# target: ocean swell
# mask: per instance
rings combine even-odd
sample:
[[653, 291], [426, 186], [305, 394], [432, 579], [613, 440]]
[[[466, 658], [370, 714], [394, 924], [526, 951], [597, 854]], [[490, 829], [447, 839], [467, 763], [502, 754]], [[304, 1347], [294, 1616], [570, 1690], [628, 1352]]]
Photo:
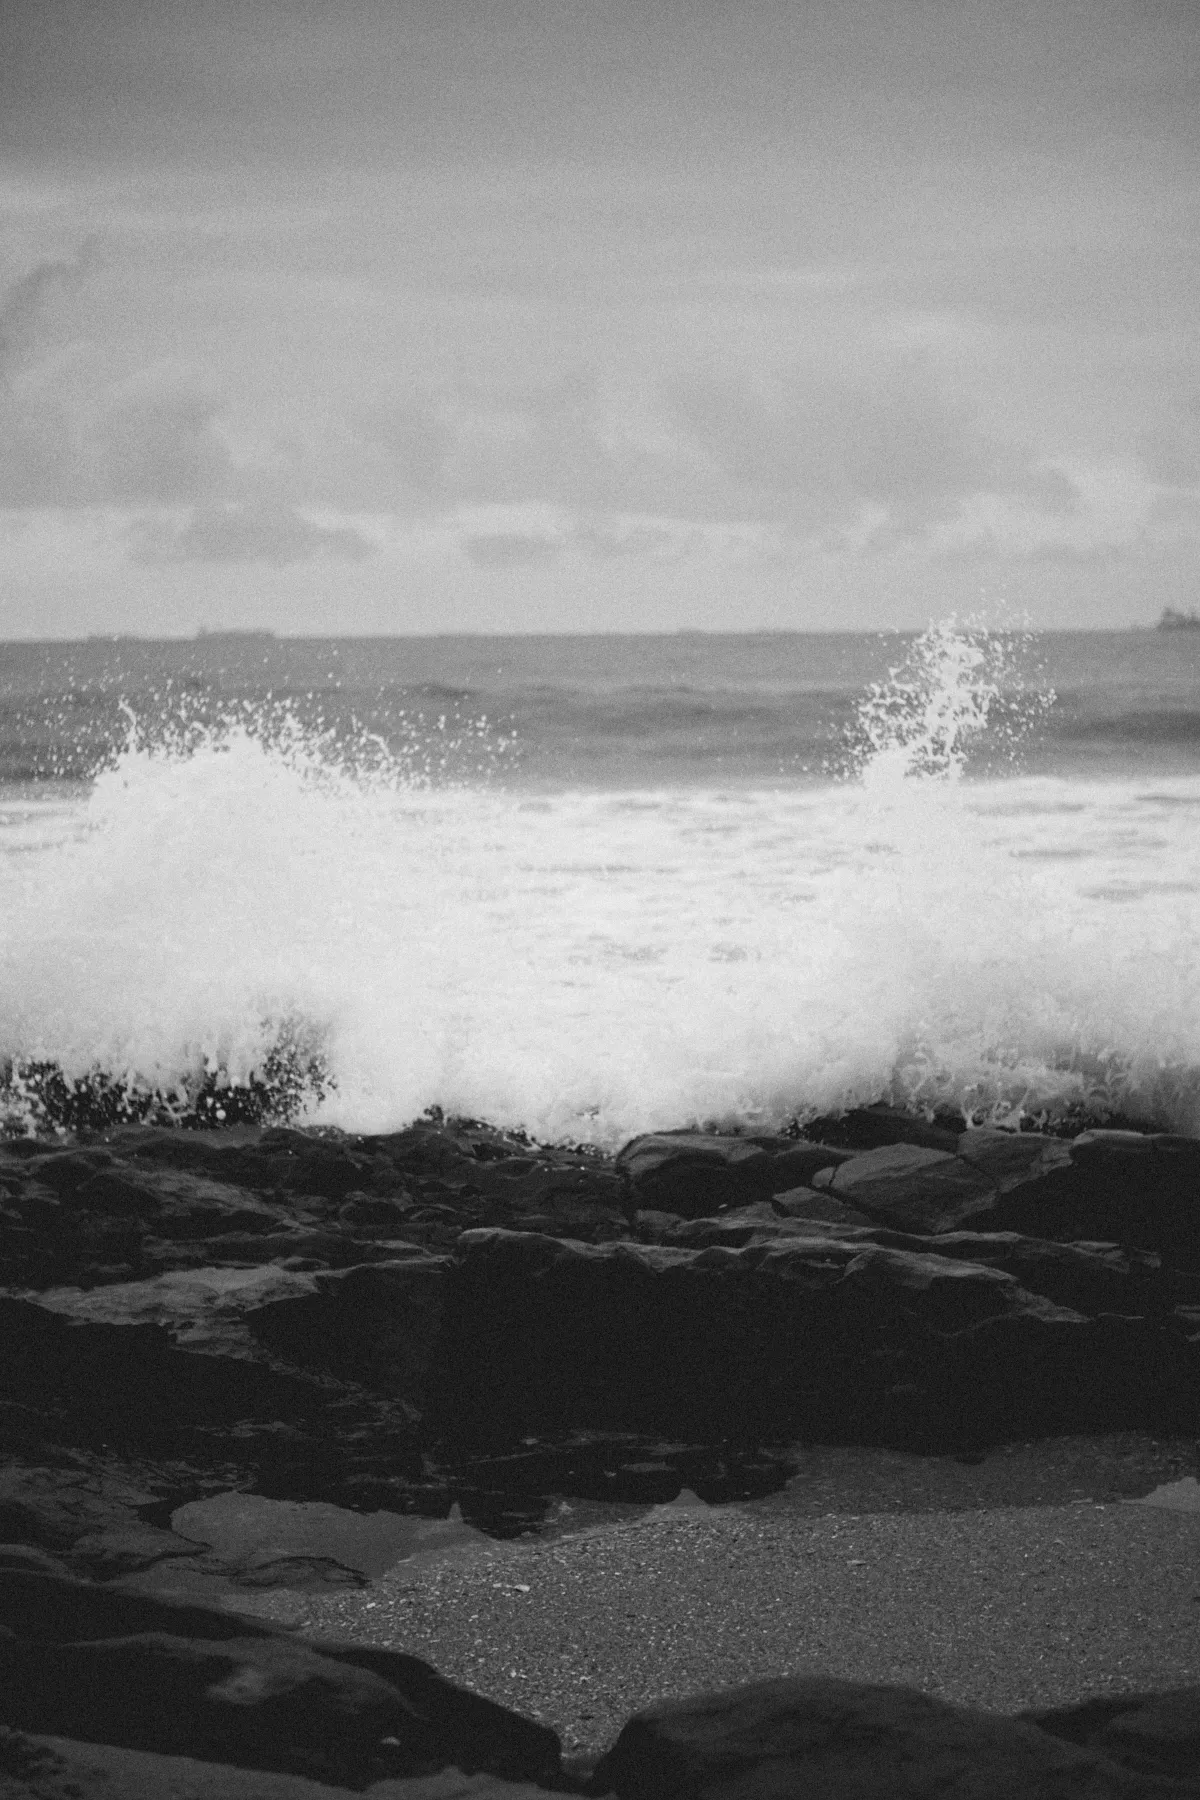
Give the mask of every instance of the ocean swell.
[[398, 1127], [430, 1107], [610, 1146], [636, 1131], [701, 1122], [773, 1126], [875, 1099], [1004, 1119], [1123, 1114], [1200, 1131], [1200, 981], [1191, 952], [1200, 924], [1200, 866], [1192, 817], [1200, 782], [1189, 776], [1136, 785], [1048, 778], [960, 779], [969, 743], [995, 728], [996, 673], [981, 635], [944, 630], [860, 710], [850, 778], [807, 786], [525, 793], [483, 779], [446, 781], [425, 749], [406, 756], [243, 716], [150, 745], [136, 733], [76, 802], [29, 800], [0, 835], [0, 1062], [9, 1130], [142, 1113], [212, 1123], [284, 1115], [365, 1132]]

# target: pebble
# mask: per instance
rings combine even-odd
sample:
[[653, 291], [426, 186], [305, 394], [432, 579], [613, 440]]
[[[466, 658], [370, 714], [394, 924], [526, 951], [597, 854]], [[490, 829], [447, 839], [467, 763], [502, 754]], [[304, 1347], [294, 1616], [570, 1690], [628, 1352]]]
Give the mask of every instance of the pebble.
[[653, 1700], [789, 1673], [815, 1673], [912, 1686], [942, 1698], [1003, 1712], [1068, 1703], [1094, 1694], [1200, 1682], [1200, 1515], [1141, 1506], [1077, 1505], [985, 1511], [808, 1516], [756, 1514], [733, 1507], [702, 1513], [682, 1511], [556, 1539], [499, 1545], [493, 1558], [394, 1568], [367, 1590], [316, 1596], [263, 1596], [256, 1609], [315, 1636], [393, 1648], [424, 1657], [450, 1678], [555, 1728], [570, 1755], [594, 1754], [609, 1745], [628, 1716]]

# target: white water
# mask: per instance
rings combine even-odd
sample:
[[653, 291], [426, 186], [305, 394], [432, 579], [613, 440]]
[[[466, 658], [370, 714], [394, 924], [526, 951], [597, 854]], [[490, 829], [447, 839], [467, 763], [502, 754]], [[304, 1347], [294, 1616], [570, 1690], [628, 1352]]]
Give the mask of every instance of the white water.
[[885, 1095], [926, 1106], [949, 1100], [995, 1117], [1088, 1099], [1200, 1132], [1200, 779], [1090, 784], [1058, 779], [959, 780], [963, 735], [986, 728], [988, 675], [953, 632], [925, 645], [925, 673], [868, 698], [863, 717], [866, 759], [855, 783], [754, 791], [516, 794], [493, 787], [420, 787], [387, 763], [358, 778], [299, 740], [270, 747], [243, 727], [167, 754], [131, 744], [86, 798], [10, 801], [0, 817], [0, 1059], [57, 1061], [71, 1078], [99, 1069], [143, 1087], [179, 1089], [207, 1068], [245, 1082], [281, 1034], [319, 1050], [334, 1085], [308, 1119], [361, 1131], [398, 1127], [432, 1105], [557, 1137], [614, 1143], [636, 1131], [711, 1119], [768, 1124]]

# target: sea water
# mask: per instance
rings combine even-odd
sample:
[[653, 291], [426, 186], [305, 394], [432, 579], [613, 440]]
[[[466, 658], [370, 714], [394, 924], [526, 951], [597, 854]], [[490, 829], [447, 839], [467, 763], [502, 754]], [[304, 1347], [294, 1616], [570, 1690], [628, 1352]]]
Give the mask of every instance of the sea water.
[[258, 636], [0, 646], [0, 1110], [10, 1131], [55, 1124], [64, 1094], [101, 1090], [130, 1116], [234, 1118], [248, 1092], [266, 1112], [362, 1132], [396, 1129], [431, 1108], [524, 1128], [537, 1138], [615, 1144], [638, 1131], [700, 1123], [763, 1129], [877, 1099], [1003, 1121], [1124, 1117], [1200, 1133], [1200, 634], [1142, 632], [1016, 637], [949, 622], [922, 635], [294, 641]]

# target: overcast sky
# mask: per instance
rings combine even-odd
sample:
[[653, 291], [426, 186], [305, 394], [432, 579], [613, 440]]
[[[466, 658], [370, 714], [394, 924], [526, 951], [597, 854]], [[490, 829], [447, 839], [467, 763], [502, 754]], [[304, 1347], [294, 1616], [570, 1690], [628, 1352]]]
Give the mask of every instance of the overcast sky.
[[0, 636], [190, 632], [202, 623], [304, 633], [918, 626], [949, 610], [1027, 613], [1034, 625], [1122, 625], [1200, 602], [1200, 9], [1193, 0], [728, 0], [185, 0], [5, 0], [0, 10]]

